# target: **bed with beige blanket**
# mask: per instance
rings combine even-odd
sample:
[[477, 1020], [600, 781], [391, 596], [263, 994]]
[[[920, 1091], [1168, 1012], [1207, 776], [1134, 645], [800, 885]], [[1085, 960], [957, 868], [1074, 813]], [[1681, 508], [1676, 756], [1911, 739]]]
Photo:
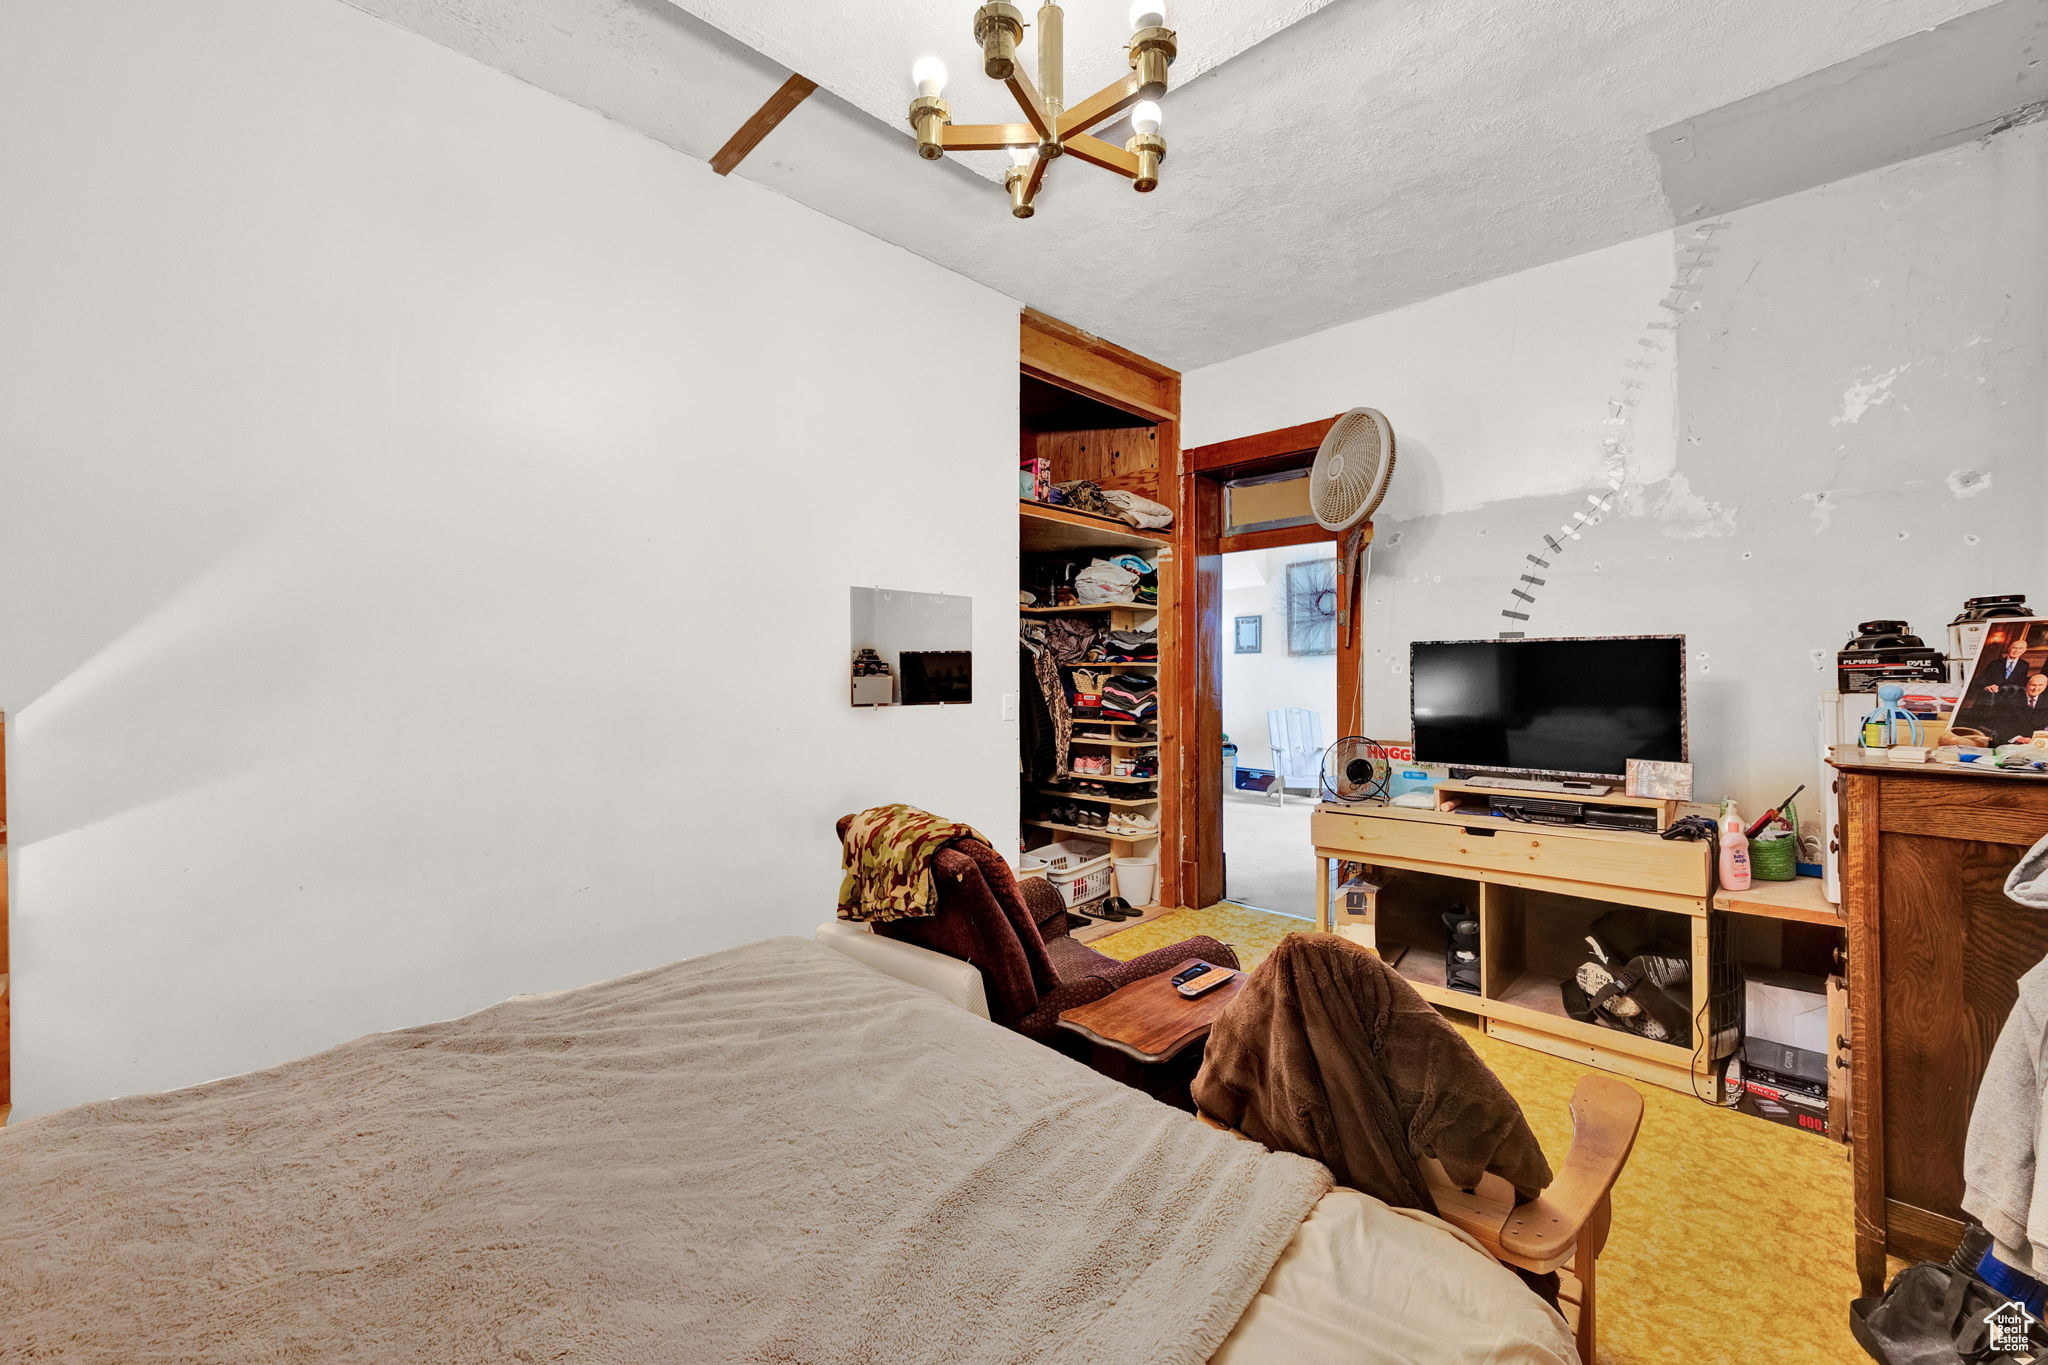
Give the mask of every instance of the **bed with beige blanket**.
[[1323, 1167], [1223, 1135], [1040, 1046], [807, 941], [777, 938], [553, 996], [519, 998], [460, 1019], [368, 1037], [290, 1064], [181, 1091], [89, 1104], [0, 1131], [0, 1358], [76, 1362], [583, 1362], [636, 1365], [658, 1362], [1101, 1362], [1475, 1362], [1561, 1365], [1575, 1359], [1562, 1322], [1506, 1272], [1438, 1221], [1332, 1187]]

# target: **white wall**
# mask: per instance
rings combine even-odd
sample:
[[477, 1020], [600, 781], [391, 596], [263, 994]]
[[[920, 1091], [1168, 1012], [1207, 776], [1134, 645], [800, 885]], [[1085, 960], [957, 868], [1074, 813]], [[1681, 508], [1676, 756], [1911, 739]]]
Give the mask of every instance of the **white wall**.
[[[1288, 647], [1287, 565], [1335, 553], [1329, 546], [1306, 546], [1272, 550], [1238, 552], [1224, 557], [1222, 607], [1223, 659], [1221, 697], [1225, 731], [1238, 746], [1238, 763], [1247, 767], [1273, 768], [1268, 712], [1275, 708], [1302, 707], [1318, 713], [1325, 746], [1344, 733], [1336, 728], [1336, 655], [1293, 655]], [[1261, 652], [1239, 655], [1234, 648], [1234, 619], [1247, 615], [1263, 616]]]
[[[1965, 596], [2023, 590], [2048, 609], [2048, 373], [2048, 125], [2035, 125], [1734, 213], [1707, 236], [1709, 264], [1671, 293], [1702, 232], [1686, 228], [1535, 269], [1185, 375], [1185, 441], [1192, 446], [1309, 420], [1363, 403], [1384, 409], [1400, 436], [1394, 488], [1378, 519], [1367, 615], [1366, 734], [1407, 732], [1406, 655], [1411, 640], [1494, 636], [1523, 571], [1545, 578], [1525, 629], [1532, 635], [1684, 632], [1689, 637], [1696, 790], [1759, 809], [1814, 774], [1814, 697], [1833, 686], [1832, 657], [1862, 619], [1904, 616], [1938, 649]], [[1609, 514], [1555, 556], [1541, 543], [1610, 491], [1610, 474], [1623, 481]], [[1554, 561], [1546, 571], [1525, 562], [1532, 551]]]
[[[1013, 685], [1015, 304], [985, 289], [330, 0], [79, 0], [12, 8], [0, 59], [1, 297], [0, 706], [10, 711], [17, 1112], [232, 1073], [348, 1038], [815, 924], [832, 913], [836, 814], [899, 798], [962, 817], [1003, 840], [1016, 828], [1014, 728], [1000, 721], [1000, 692]], [[847, 706], [848, 586], [858, 582], [976, 597], [977, 705], [859, 713]]]

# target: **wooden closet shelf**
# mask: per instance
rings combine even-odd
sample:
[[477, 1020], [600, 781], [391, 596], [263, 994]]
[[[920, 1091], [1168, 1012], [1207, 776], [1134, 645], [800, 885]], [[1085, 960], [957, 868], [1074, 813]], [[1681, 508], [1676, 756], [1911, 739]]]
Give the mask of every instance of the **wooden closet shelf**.
[[1133, 844], [1147, 842], [1159, 837], [1156, 830], [1140, 835], [1132, 835], [1113, 832], [1103, 828], [1079, 827], [1035, 819], [1026, 819], [1019, 822], [1025, 826], [1081, 835], [1110, 843]]
[[1123, 807], [1142, 807], [1156, 805], [1159, 798], [1155, 795], [1136, 799], [1101, 796], [1047, 787], [1037, 789], [1041, 794], [1066, 800]]
[[1112, 548], [1154, 552], [1170, 544], [1170, 532], [1140, 530], [1122, 521], [1078, 512], [1028, 500], [1020, 500], [1020, 548], [1027, 553]]
[[[1156, 738], [1137, 740], [1089, 738], [1074, 734], [1070, 743], [1095, 747], [1144, 749], [1158, 747], [1160, 741]], [[1105, 780], [1132, 780], [1111, 778]]]
[[1044, 615], [1088, 613], [1123, 610], [1156, 614], [1159, 609], [1156, 603], [1117, 602], [1081, 605], [1037, 606], [1019, 606], [1020, 613], [1027, 615]]
[[1714, 896], [1714, 907], [1723, 911], [1759, 917], [1835, 926], [1846, 923], [1841, 908], [1825, 899], [1822, 878], [1799, 877], [1787, 882], [1753, 881], [1749, 889], [1737, 892], [1722, 890]]

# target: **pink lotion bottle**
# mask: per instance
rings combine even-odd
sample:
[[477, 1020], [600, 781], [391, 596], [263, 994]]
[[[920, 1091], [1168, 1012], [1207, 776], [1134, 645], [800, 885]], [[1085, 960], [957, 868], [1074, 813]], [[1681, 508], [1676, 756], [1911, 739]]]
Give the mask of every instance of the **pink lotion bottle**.
[[1744, 831], [1744, 825], [1733, 799], [1724, 801], [1720, 824], [1718, 880], [1722, 889], [1741, 892], [1750, 888], [1752, 879], [1748, 840]]

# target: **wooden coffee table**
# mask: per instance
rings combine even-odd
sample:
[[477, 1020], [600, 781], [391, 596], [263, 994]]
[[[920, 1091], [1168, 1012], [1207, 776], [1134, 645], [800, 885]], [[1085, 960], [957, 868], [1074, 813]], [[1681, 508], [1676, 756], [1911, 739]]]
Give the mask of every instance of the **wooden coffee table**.
[[1245, 985], [1246, 976], [1241, 971], [1229, 982], [1192, 1000], [1180, 996], [1170, 982], [1173, 975], [1199, 959], [1190, 958], [1170, 969], [1132, 983], [1096, 1001], [1060, 1013], [1059, 1026], [1078, 1033], [1097, 1046], [1143, 1063], [1162, 1063], [1208, 1036], [1216, 1017]]

